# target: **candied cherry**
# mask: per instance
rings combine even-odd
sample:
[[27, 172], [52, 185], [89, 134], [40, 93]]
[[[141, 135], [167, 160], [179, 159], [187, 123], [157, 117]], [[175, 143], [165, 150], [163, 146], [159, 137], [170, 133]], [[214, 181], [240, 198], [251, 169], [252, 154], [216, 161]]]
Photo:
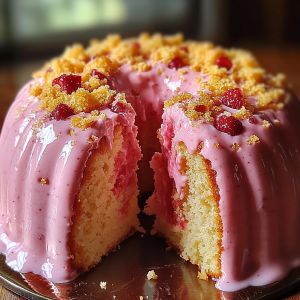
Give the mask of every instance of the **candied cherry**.
[[219, 68], [223, 68], [221, 67], [228, 69], [226, 70], [230, 70], [232, 67], [232, 62], [226, 57], [219, 57], [221, 58], [217, 59], [216, 64]]
[[67, 105], [62, 103], [61, 103], [57, 105], [55, 109], [53, 109], [49, 116], [51, 118], [49, 119], [54, 119], [58, 121], [61, 120], [66, 120], [69, 116], [74, 115], [74, 110]]
[[124, 112], [125, 111], [125, 107], [123, 103], [119, 102], [118, 102], [114, 105], [113, 106], [111, 102], [108, 106], [108, 107], [111, 111], [119, 114]]
[[214, 123], [214, 127], [218, 130], [222, 132], [226, 133], [232, 136], [239, 135], [243, 130], [243, 126], [241, 122], [237, 119], [232, 116], [227, 116], [224, 114], [223, 114], [216, 117]]
[[244, 104], [244, 98], [243, 93], [239, 88], [235, 88], [227, 91], [222, 95], [221, 100], [222, 103], [227, 106], [236, 109], [241, 109]]
[[181, 57], [176, 57], [170, 61], [167, 67], [171, 69], [178, 69], [184, 67], [185, 65]]
[[256, 123], [256, 121], [255, 117], [251, 116], [249, 118], [249, 123], [254, 124]]
[[194, 109], [195, 111], [204, 113], [206, 110], [207, 109], [205, 105], [200, 105], [202, 104], [195, 106]]
[[77, 90], [79, 88], [81, 88], [81, 76], [77, 75], [69, 74], [70, 75], [64, 74], [54, 79], [52, 83], [52, 86], [57, 85], [59, 85], [63, 91], [70, 95], [71, 94]]
[[136, 48], [140, 49], [141, 47], [140, 43], [138, 42], [132, 42], [132, 45]]
[[99, 80], [103, 80], [106, 79], [107, 81], [107, 85], [111, 86], [112, 85], [112, 81], [106, 76], [102, 73], [95, 69], [94, 68], [91, 72], [91, 75], [99, 79]]
[[103, 74], [97, 70], [95, 69], [94, 68], [91, 72], [91, 75], [94, 77], [99, 78], [97, 79], [102, 80], [107, 79], [107, 77]]
[[183, 46], [179, 49], [187, 53], [189, 52], [188, 49], [188, 47], [184, 46]]

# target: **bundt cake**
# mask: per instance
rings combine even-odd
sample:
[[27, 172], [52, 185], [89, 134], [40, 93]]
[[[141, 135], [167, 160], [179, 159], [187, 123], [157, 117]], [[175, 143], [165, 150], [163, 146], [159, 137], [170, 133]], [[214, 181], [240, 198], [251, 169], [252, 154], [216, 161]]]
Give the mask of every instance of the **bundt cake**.
[[[137, 213], [136, 163], [141, 157], [136, 136], [141, 146], [143, 157], [138, 166], [138, 185], [142, 195], [149, 195], [156, 189], [147, 202], [145, 213], [156, 216], [154, 228], [185, 259], [199, 266], [199, 277], [204, 279], [211, 277], [217, 281], [217, 288], [228, 291], [237, 290], [247, 286], [268, 284], [284, 277], [291, 269], [300, 266], [299, 241], [297, 233], [300, 228], [299, 214], [300, 174], [300, 142], [297, 137], [300, 127], [297, 115], [300, 111], [299, 104], [285, 88], [285, 75], [269, 75], [249, 52], [235, 49], [228, 50], [205, 43], [184, 40], [181, 35], [167, 36], [142, 34], [139, 38], [122, 40], [118, 35], [109, 36], [103, 41], [94, 40], [86, 50], [80, 44], [68, 48], [62, 56], [49, 62], [39, 71], [34, 74], [35, 79], [24, 88], [14, 102], [5, 121], [0, 142], [0, 188], [1, 192], [0, 251], [6, 254], [8, 265], [22, 272], [33, 271], [55, 281], [67, 280], [89, 269], [138, 226]], [[38, 268], [34, 270], [32, 261], [37, 261]]]

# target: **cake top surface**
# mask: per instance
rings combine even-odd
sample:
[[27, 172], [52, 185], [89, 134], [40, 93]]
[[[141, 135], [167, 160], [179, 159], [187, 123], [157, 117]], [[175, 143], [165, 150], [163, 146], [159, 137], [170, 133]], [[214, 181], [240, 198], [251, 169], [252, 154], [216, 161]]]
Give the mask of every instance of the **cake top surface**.
[[[61, 56], [50, 61], [40, 70], [34, 74], [34, 78], [41, 79], [31, 86], [31, 95], [40, 98], [40, 109], [44, 109], [49, 113], [62, 103], [73, 109], [76, 114], [93, 112], [93, 118], [98, 118], [96, 110], [102, 106], [106, 106], [116, 100], [126, 103], [124, 95], [116, 93], [112, 75], [116, 73], [122, 65], [129, 64], [133, 72], [146, 72], [155, 67], [158, 68], [158, 73], [163, 76], [163, 69], [159, 68], [159, 64], [164, 64], [169, 68], [179, 72], [181, 81], [186, 80], [185, 75], [189, 69], [200, 74], [197, 81], [199, 87], [199, 99], [190, 103], [187, 110], [187, 115], [191, 118], [198, 118], [200, 114], [207, 121], [212, 121], [215, 117], [214, 112], [222, 110], [220, 105], [231, 101], [230, 97], [241, 98], [240, 103], [234, 104], [238, 110], [235, 114], [238, 119], [249, 117], [257, 109], [271, 108], [275, 110], [282, 108], [286, 97], [284, 89], [285, 85], [285, 78], [283, 74], [272, 75], [267, 73], [250, 53], [244, 50], [232, 49], [228, 50], [206, 42], [185, 41], [181, 34], [170, 36], [163, 36], [159, 34], [151, 35], [144, 33], [137, 38], [123, 39], [118, 35], [110, 35], [102, 41], [92, 40], [89, 47], [85, 49], [82, 45], [77, 44], [67, 48]], [[179, 101], [188, 100], [189, 95], [180, 95], [165, 103], [166, 108]], [[71, 125], [85, 129], [87, 125], [83, 125], [80, 115], [72, 119]], [[60, 83], [61, 77], [73, 76], [71, 89], [68, 84]], [[199, 111], [195, 110], [196, 105]]]

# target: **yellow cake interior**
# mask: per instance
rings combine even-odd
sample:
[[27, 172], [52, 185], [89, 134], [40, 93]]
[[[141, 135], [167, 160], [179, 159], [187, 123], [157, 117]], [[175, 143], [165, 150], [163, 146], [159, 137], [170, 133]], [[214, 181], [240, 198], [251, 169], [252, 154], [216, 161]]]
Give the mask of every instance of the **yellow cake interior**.
[[[70, 233], [69, 244], [73, 267], [83, 273], [88, 270], [100, 261], [102, 256], [115, 249], [118, 244], [128, 236], [135, 232], [139, 225], [137, 216], [139, 209], [136, 201], [138, 192], [136, 184], [136, 172], [137, 166], [133, 167], [131, 175], [135, 177], [135, 184], [128, 186], [123, 189], [117, 198], [113, 192], [118, 174], [115, 172], [114, 163], [116, 159], [120, 159], [119, 155], [125, 155], [124, 150], [122, 152], [124, 139], [129, 138], [126, 134], [126, 128], [118, 124], [114, 130], [114, 137], [111, 152], [109, 149], [105, 137], [99, 142], [99, 148], [95, 150], [88, 160], [80, 190], [76, 197], [74, 204], [74, 215], [72, 219], [73, 224]], [[129, 206], [124, 210], [124, 203]]]
[[[155, 228], [159, 234], [166, 238], [169, 244], [177, 250], [181, 257], [200, 267], [199, 277], [206, 280], [208, 275], [217, 278], [221, 276], [221, 266], [220, 262], [222, 235], [222, 225], [219, 213], [219, 205], [218, 207], [219, 196], [216, 183], [216, 174], [211, 168], [211, 163], [198, 153], [190, 154], [184, 144], [182, 143], [178, 146], [177, 153], [180, 151], [183, 158], [182, 171], [187, 177], [187, 184], [184, 189], [185, 196], [184, 200], [180, 200], [175, 188], [173, 188], [172, 201], [176, 200], [179, 204], [174, 212], [175, 217], [177, 221], [184, 219], [185, 226], [170, 224], [161, 212], [163, 210], [161, 206], [164, 191], [157, 191], [148, 201], [148, 206], [145, 213], [152, 214], [156, 214]], [[156, 181], [164, 179], [156, 177]]]

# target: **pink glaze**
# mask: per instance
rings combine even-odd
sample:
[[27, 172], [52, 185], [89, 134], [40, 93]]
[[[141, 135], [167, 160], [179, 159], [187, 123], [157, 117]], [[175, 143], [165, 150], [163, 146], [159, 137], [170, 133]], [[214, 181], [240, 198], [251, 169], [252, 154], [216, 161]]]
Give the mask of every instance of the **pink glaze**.
[[[131, 103], [137, 114], [136, 119], [136, 124], [138, 127], [138, 136], [143, 138], [143, 134], [146, 129], [144, 127], [149, 127], [149, 123], [154, 124], [154, 133], [160, 127], [164, 101], [172, 98], [176, 95], [187, 92], [196, 95], [199, 89], [197, 78], [201, 78], [200, 73], [192, 71], [187, 67], [183, 67], [187, 73], [181, 76], [177, 70], [168, 68], [165, 64], [158, 63], [146, 72], [132, 72], [130, 65], [124, 65], [120, 67], [120, 72], [114, 75], [117, 85], [118, 91], [125, 93], [127, 101]], [[159, 74], [159, 70], [161, 70], [162, 74]]]
[[[114, 75], [114, 77], [117, 82], [119, 92], [125, 92], [127, 101], [129, 101], [132, 105], [137, 114], [138, 125], [143, 121], [150, 120], [146, 117], [152, 112], [159, 119], [159, 123], [161, 123], [161, 116], [163, 112], [163, 101], [170, 99], [174, 96], [183, 93], [189, 93], [196, 95], [199, 89], [197, 79], [201, 77], [199, 72], [192, 71], [187, 67], [183, 67], [187, 74], [180, 75], [178, 71], [173, 69], [168, 68], [164, 63], [158, 63], [154, 66], [152, 66], [151, 70], [144, 72], [132, 72], [130, 65], [124, 65], [120, 67], [120, 72]], [[161, 75], [159, 72], [160, 69]]]
[[[47, 120], [35, 136], [32, 132], [32, 123], [45, 115], [45, 111], [38, 111], [38, 99], [29, 97], [27, 92], [30, 84], [27, 84], [20, 92], [7, 115], [1, 135], [0, 142], [0, 251], [6, 255], [6, 262], [12, 268], [23, 273], [32, 272], [42, 275], [54, 282], [62, 282], [70, 280], [77, 276], [76, 272], [69, 267], [70, 254], [67, 245], [67, 236], [70, 231], [73, 200], [79, 189], [84, 168], [92, 150], [97, 148], [101, 138], [105, 136], [110, 149], [112, 144], [114, 125], [121, 124], [127, 126], [132, 142], [131, 148], [136, 150], [137, 145], [133, 144], [134, 134], [136, 130], [133, 126], [135, 113], [131, 110], [125, 115], [113, 113], [108, 109], [103, 110], [107, 118], [96, 121], [90, 130], [75, 129], [76, 135], [71, 137], [69, 133], [71, 129], [69, 120], [63, 121]], [[91, 135], [96, 135], [99, 139], [92, 143], [86, 143]], [[19, 117], [16, 116], [15, 109], [23, 106], [25, 108]], [[47, 178], [49, 182], [43, 186], [40, 182], [40, 178]], [[137, 159], [128, 154], [128, 161]]]
[[[300, 142], [299, 136], [300, 128], [299, 116], [300, 112], [300, 103], [294, 99], [284, 109], [277, 112], [268, 110], [255, 114], [256, 122], [252, 124], [246, 119], [242, 121], [244, 129], [240, 135], [233, 136], [220, 132], [209, 123], [193, 124], [184, 114], [177, 104], [166, 110], [163, 116], [162, 132], [163, 142], [163, 154], [156, 154], [152, 162], [155, 169], [159, 171], [158, 161], [164, 156], [167, 161], [169, 176], [174, 180], [178, 194], [182, 197], [184, 192], [183, 188], [187, 182], [187, 178], [180, 173], [180, 157], [176, 155], [174, 148], [179, 142], [183, 141], [192, 155], [202, 140], [204, 144], [200, 154], [211, 161], [212, 169], [216, 171], [220, 197], [220, 213], [223, 225], [223, 244], [224, 250], [221, 257], [223, 277], [217, 280], [216, 287], [224, 291], [234, 291], [250, 286], [258, 286], [268, 284], [281, 279], [287, 275], [292, 269], [300, 266], [300, 241], [299, 237], [300, 225]], [[252, 145], [247, 145], [247, 141], [251, 135], [259, 136], [260, 142]], [[268, 128], [264, 128], [260, 125], [265, 118], [272, 124]], [[241, 147], [237, 152], [230, 148], [233, 143], [238, 143]], [[213, 144], [217, 142], [221, 145], [217, 149]], [[280, 120], [280, 125], [276, 125], [275, 119]], [[171, 127], [175, 128], [174, 133], [170, 134]], [[160, 180], [164, 181], [163, 174]]]
[[152, 179], [154, 174], [150, 167], [149, 162], [156, 151], [160, 151], [160, 146], [156, 133], [161, 124], [161, 116], [163, 112], [163, 105], [164, 101], [172, 98], [177, 95], [186, 92], [196, 95], [199, 89], [199, 85], [196, 80], [201, 77], [199, 72], [192, 71], [187, 67], [183, 67], [187, 73], [181, 76], [177, 70], [168, 68], [164, 63], [158, 63], [146, 72], [132, 72], [130, 65], [123, 65], [118, 73], [114, 75], [117, 90], [126, 94], [127, 101], [131, 103], [137, 114], [136, 119], [136, 124], [138, 128], [138, 139], [143, 153], [143, 157], [140, 163], [140, 170], [138, 170], [139, 186], [142, 193], [147, 194], [152, 193], [154, 188]]

